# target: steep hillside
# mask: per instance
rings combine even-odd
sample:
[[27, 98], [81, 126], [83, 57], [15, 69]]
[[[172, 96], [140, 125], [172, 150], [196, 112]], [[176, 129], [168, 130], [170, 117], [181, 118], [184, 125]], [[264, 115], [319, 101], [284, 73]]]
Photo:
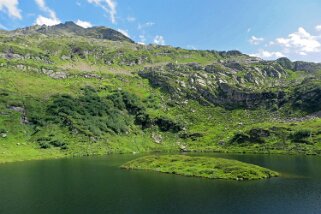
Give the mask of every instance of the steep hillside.
[[275, 61], [266, 61], [234, 51], [225, 52], [188, 50], [166, 46], [144, 45], [137, 44], [118, 32], [104, 27], [82, 28], [70, 22], [51, 27], [34, 26], [0, 34], [0, 162], [55, 157], [114, 153], [160, 151], [199, 151], [321, 154], [321, 148], [321, 80], [321, 64], [302, 62], [292, 62], [284, 57]]

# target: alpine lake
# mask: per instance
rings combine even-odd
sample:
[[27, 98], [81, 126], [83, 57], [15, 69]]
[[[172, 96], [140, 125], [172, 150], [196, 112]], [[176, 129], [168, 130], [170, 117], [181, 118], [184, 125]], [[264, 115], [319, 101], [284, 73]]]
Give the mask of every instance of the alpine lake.
[[237, 160], [247, 163], [255, 164], [281, 173], [279, 177], [261, 180], [245, 181], [221, 180], [187, 177], [171, 174], [163, 174], [158, 172], [139, 170], [126, 170], [119, 168], [122, 164], [135, 159], [143, 155], [111, 155], [107, 156], [19, 162], [0, 165], [0, 214], [8, 214], [21, 213], [25, 214], [88, 213], [164, 213], [168, 214], [175, 213], [248, 213], [258, 213], [262, 214], [279, 213], [321, 213], [321, 157], [315, 156], [259, 155], [241, 154], [187, 154], [191, 156], [210, 156]]

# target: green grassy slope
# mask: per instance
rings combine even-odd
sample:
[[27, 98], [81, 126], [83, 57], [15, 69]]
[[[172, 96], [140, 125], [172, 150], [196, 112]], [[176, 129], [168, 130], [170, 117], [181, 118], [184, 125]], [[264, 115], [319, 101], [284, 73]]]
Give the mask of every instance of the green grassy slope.
[[[9, 34], [0, 34], [0, 162], [70, 156], [116, 153], [159, 151], [210, 151], [233, 152], [288, 153], [321, 154], [321, 148], [321, 121], [316, 113], [321, 110], [318, 99], [320, 95], [320, 70], [306, 71], [286, 68], [275, 62], [261, 61], [234, 51], [228, 52], [202, 51], [187, 50], [165, 46], [147, 46], [124, 42], [117, 42], [80, 37]], [[254, 100], [241, 100], [243, 104], [238, 106], [228, 98], [239, 93], [235, 100], [254, 95], [260, 97], [260, 103], [250, 103]], [[286, 95], [281, 100], [266, 98], [265, 92], [275, 93], [280, 90]], [[222, 92], [223, 83], [228, 85], [227, 90], [234, 90]]]

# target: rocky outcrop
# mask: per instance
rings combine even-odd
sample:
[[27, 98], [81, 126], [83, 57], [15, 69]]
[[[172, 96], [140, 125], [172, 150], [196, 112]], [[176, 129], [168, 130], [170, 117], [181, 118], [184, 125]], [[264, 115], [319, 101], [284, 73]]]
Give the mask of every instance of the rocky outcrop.
[[311, 113], [316, 112], [321, 110], [321, 88], [320, 83], [316, 80], [311, 79], [313, 80], [308, 80], [304, 82], [296, 88], [293, 94], [291, 100], [292, 98], [293, 106], [296, 108], [298, 108], [306, 112]]
[[284, 68], [290, 70], [299, 71], [314, 72], [321, 71], [321, 63], [306, 62], [300, 61], [293, 62], [287, 58], [285, 57], [283, 57], [276, 60], [276, 62], [282, 66]]
[[64, 72], [54, 72], [56, 73], [51, 73], [47, 75], [55, 79], [65, 79], [69, 76], [66, 75], [68, 74]]
[[250, 108], [255, 108], [261, 106], [271, 107], [274, 105], [281, 105], [286, 99], [286, 95], [283, 91], [275, 92], [270, 91], [262, 92], [251, 92], [249, 91], [236, 89], [225, 83], [221, 83], [219, 86], [219, 92], [218, 96], [213, 96], [209, 93], [206, 98], [212, 103], [223, 106], [229, 108], [237, 108], [241, 107]]
[[158, 144], [162, 144], [163, 138], [160, 134], [152, 133], [152, 138], [154, 142], [154, 143]]
[[[286, 71], [277, 63], [269, 63], [265, 64], [259, 68], [249, 64], [242, 64], [235, 62], [226, 62], [225, 65], [218, 63], [214, 63], [206, 66], [202, 66], [196, 63], [184, 64], [168, 64], [164, 66], [146, 68], [139, 73], [140, 77], [147, 78], [154, 87], [159, 87], [164, 91], [168, 93], [175, 99], [184, 99], [189, 98], [197, 100], [203, 104], [210, 104], [219, 105], [228, 108], [237, 108], [242, 107], [249, 108], [253, 108], [264, 105], [269, 107], [275, 105], [279, 106], [286, 101], [286, 94], [281, 90], [275, 90], [275, 88], [260, 90], [257, 89], [273, 83], [274, 86], [281, 85], [283, 79], [287, 77]], [[268, 80], [273, 79], [273, 81]]]
[[294, 62], [294, 70], [297, 71], [303, 71], [312, 72], [321, 71], [321, 63], [314, 63], [308, 62], [296, 61], [298, 62]]
[[28, 124], [29, 122], [28, 117], [27, 119], [26, 109], [24, 107], [18, 106], [9, 106], [9, 109], [13, 111], [18, 112], [21, 114], [21, 123], [24, 124]]

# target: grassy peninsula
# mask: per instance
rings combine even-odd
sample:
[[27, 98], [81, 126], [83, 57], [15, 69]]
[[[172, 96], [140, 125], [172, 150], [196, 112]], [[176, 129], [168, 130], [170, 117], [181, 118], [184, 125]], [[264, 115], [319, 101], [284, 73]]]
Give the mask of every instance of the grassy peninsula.
[[279, 174], [273, 171], [256, 165], [245, 163], [239, 161], [219, 158], [209, 157], [193, 157], [182, 155], [153, 155], [136, 159], [125, 164], [121, 166], [123, 169], [134, 170], [148, 170], [160, 172], [165, 173], [174, 174], [193, 177], [199, 177], [213, 179], [240, 180], [252, 180], [265, 179], [278, 176]]

